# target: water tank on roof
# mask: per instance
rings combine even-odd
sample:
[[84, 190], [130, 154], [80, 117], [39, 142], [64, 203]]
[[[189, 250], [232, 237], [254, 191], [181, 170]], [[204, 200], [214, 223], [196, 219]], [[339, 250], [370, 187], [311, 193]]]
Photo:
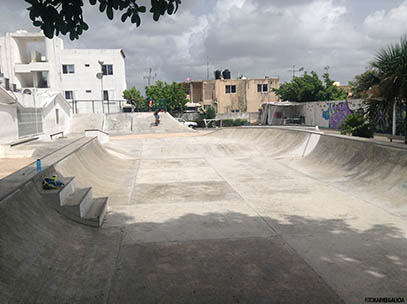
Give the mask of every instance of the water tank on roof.
[[231, 72], [227, 69], [225, 69], [222, 74], [223, 74], [223, 78], [226, 79], [231, 79]]
[[216, 81], [217, 79], [221, 79], [221, 71], [220, 70], [216, 70], [215, 73], [215, 77]]

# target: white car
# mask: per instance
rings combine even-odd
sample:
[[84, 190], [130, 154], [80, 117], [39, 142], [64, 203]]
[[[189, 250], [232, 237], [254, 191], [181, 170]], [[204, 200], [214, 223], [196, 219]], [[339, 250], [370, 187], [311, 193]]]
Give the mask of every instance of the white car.
[[176, 118], [177, 121], [183, 124], [188, 127], [193, 128], [197, 127], [199, 125], [196, 122], [188, 121], [183, 120], [185, 119], [180, 118]]

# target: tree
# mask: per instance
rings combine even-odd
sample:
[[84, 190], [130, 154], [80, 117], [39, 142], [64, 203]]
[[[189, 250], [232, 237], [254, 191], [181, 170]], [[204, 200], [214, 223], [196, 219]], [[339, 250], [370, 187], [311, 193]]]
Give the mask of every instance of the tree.
[[142, 96], [139, 90], [136, 89], [136, 87], [132, 87], [132, 88], [123, 92], [123, 98], [127, 100], [129, 102], [131, 102], [132, 99], [134, 99], [135, 105], [134, 103], [136, 109], [139, 111], [148, 111], [148, 106], [145, 99]]
[[[365, 91], [370, 113], [379, 107], [389, 110], [392, 108], [395, 102], [403, 103], [405, 106], [407, 103], [407, 35], [406, 37], [401, 38], [399, 43], [389, 45], [386, 47], [379, 50], [371, 64], [372, 69], [377, 76], [377, 80]], [[406, 112], [405, 121], [405, 142], [407, 145], [407, 114]]]
[[202, 111], [202, 115], [204, 119], [212, 119], [216, 118], [216, 113], [215, 109], [211, 106], [210, 105], [207, 109]]
[[355, 76], [354, 80], [349, 82], [349, 86], [350, 84], [352, 88], [352, 96], [356, 98], [366, 98], [367, 96], [367, 92], [373, 87], [377, 85], [380, 81], [379, 76], [377, 70], [370, 68], [363, 73]]
[[166, 104], [167, 111], [172, 112], [179, 112], [183, 110], [187, 101], [187, 97], [186, 93], [181, 84], [173, 82], [174, 83], [170, 84], [161, 81], [157, 81], [156, 84], [146, 88], [146, 93], [147, 99], [152, 99], [155, 104], [164, 102], [165, 100]]
[[[34, 26], [42, 29], [46, 37], [51, 38], [60, 34], [64, 35], [69, 34], [70, 40], [78, 39], [83, 32], [89, 29], [88, 24], [84, 21], [83, 10], [84, 5], [83, 0], [24, 0], [31, 5], [28, 9], [30, 11], [29, 16], [32, 21]], [[116, 11], [121, 12], [121, 20], [123, 23], [128, 19], [134, 24], [140, 27], [141, 21], [140, 14], [146, 13], [146, 7], [140, 4], [141, 0], [89, 0], [89, 3], [94, 6], [98, 5], [98, 8], [101, 13], [106, 12], [108, 19], [112, 20]], [[175, 14], [182, 0], [151, 0], [151, 4], [150, 13], [152, 13], [154, 21], [158, 21], [160, 17], [166, 14], [170, 15]]]
[[314, 101], [337, 100], [346, 99], [347, 95], [344, 90], [334, 85], [334, 81], [331, 80], [328, 73], [323, 74], [324, 84], [319, 78], [316, 72], [312, 71], [311, 74], [306, 73], [302, 76], [293, 78], [292, 81], [282, 84], [279, 89], [273, 89], [274, 92], [283, 100], [302, 102]]
[[167, 107], [168, 111], [173, 112], [180, 112], [184, 110], [185, 105], [188, 101], [187, 99], [187, 95], [181, 83], [177, 83], [173, 82], [172, 84], [167, 84], [165, 88], [165, 94], [167, 102]]

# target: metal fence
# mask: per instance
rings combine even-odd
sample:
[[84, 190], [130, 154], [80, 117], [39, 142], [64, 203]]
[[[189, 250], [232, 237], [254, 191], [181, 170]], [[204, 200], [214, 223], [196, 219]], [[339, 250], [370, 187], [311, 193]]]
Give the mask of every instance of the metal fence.
[[158, 109], [162, 109], [167, 111], [167, 100], [154, 101], [150, 104], [149, 100], [138, 102], [132, 106], [131, 103], [126, 100], [72, 100], [70, 102], [72, 109], [73, 114], [88, 113], [108, 113], [106, 114], [125, 112], [143, 112], [154, 111]]
[[126, 104], [126, 100], [71, 100], [70, 103], [72, 107], [73, 114], [88, 113], [116, 113], [123, 112], [123, 108], [130, 105]]
[[43, 110], [40, 108], [24, 108], [17, 108], [18, 131], [18, 136], [21, 137], [39, 134], [43, 132], [43, 128], [42, 117]]

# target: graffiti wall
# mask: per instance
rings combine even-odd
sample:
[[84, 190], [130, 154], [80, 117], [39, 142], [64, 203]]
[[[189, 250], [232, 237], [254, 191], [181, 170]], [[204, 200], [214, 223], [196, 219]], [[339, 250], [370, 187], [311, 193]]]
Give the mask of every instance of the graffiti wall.
[[321, 127], [327, 128], [338, 129], [341, 124], [346, 117], [351, 114], [358, 111], [363, 111], [364, 106], [363, 101], [359, 99], [353, 100], [330, 101], [320, 102], [308, 102], [301, 106], [301, 115], [305, 117], [305, 123], [309, 125], [317, 125]]

